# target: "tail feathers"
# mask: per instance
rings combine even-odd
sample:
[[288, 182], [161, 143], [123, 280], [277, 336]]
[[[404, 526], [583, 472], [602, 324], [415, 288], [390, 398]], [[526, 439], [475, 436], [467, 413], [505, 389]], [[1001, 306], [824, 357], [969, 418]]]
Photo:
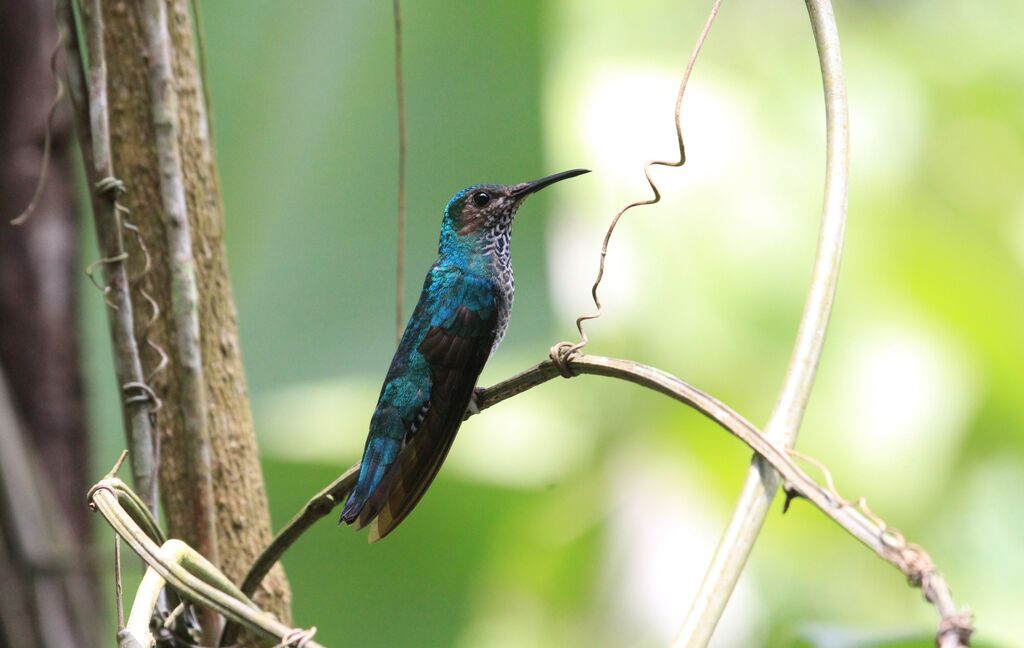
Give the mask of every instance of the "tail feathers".
[[392, 463], [400, 447], [399, 442], [389, 439], [374, 439], [368, 445], [364, 454], [356, 487], [352, 491], [341, 514], [339, 522], [352, 525], [357, 530], [363, 527], [364, 523], [356, 521], [371, 496], [379, 485], [385, 473]]

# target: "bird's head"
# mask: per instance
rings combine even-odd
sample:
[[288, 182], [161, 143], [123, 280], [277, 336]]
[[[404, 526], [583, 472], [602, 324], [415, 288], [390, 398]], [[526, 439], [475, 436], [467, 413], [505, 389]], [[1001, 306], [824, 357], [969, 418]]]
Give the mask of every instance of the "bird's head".
[[488, 184], [473, 185], [455, 194], [446, 207], [443, 219], [439, 252], [443, 255], [493, 253], [507, 259], [511, 225], [517, 210], [527, 197], [554, 183], [590, 172], [586, 169], [573, 169], [528, 182], [510, 185]]

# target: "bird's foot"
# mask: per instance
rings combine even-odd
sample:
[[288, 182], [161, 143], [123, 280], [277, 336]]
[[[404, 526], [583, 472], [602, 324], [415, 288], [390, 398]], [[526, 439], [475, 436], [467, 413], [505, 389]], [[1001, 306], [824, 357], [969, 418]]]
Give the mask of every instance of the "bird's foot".
[[466, 410], [465, 418], [469, 418], [469, 417], [480, 413], [480, 409], [478, 405], [478, 397], [483, 393], [483, 388], [475, 387], [473, 390], [469, 403]]

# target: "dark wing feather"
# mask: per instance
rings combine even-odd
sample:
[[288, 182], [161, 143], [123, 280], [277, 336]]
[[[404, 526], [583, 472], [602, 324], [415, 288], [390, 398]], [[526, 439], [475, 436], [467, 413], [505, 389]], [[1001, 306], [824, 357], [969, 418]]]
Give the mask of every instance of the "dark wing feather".
[[478, 378], [490, 354], [495, 337], [496, 308], [488, 309], [484, 318], [475, 310], [463, 306], [458, 308], [450, 325], [432, 327], [426, 334], [418, 349], [430, 364], [432, 375], [431, 394], [423, 420], [401, 451], [360, 514], [356, 525], [361, 527], [375, 519], [376, 526], [370, 537], [371, 542], [386, 536], [410, 513], [434, 479], [449, 451], [462, 421]]

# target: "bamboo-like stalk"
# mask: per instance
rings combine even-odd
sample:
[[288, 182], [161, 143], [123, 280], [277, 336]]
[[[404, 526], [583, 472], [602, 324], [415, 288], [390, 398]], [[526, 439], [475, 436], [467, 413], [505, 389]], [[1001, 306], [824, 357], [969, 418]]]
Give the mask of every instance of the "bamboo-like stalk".
[[145, 573], [137, 591], [129, 615], [128, 620], [123, 629], [118, 632], [118, 648], [147, 648], [154, 644], [149, 628], [152, 617], [160, 597], [161, 592], [166, 584], [166, 580], [154, 568], [148, 568]]
[[[837, 284], [846, 223], [848, 174], [848, 109], [838, 33], [830, 0], [805, 0], [819, 56], [824, 91], [826, 124], [826, 174], [820, 232], [811, 283], [788, 369], [780, 396], [765, 428], [765, 434], [775, 442], [790, 447], [794, 445], [809, 398], [823, 346]], [[675, 648], [706, 647], [746, 564], [781, 482], [780, 475], [756, 455], [750, 466], [734, 511], [693, 602], [674, 643]]]
[[[154, 640], [150, 633], [150, 625], [163, 589], [168, 582], [155, 567], [148, 567], [136, 593], [128, 619], [123, 631], [118, 636], [120, 648], [147, 648], [152, 645]], [[180, 540], [168, 540], [160, 545], [161, 558], [163, 562], [180, 566], [222, 592], [256, 610], [255, 604], [218, 570], [195, 550]]]

